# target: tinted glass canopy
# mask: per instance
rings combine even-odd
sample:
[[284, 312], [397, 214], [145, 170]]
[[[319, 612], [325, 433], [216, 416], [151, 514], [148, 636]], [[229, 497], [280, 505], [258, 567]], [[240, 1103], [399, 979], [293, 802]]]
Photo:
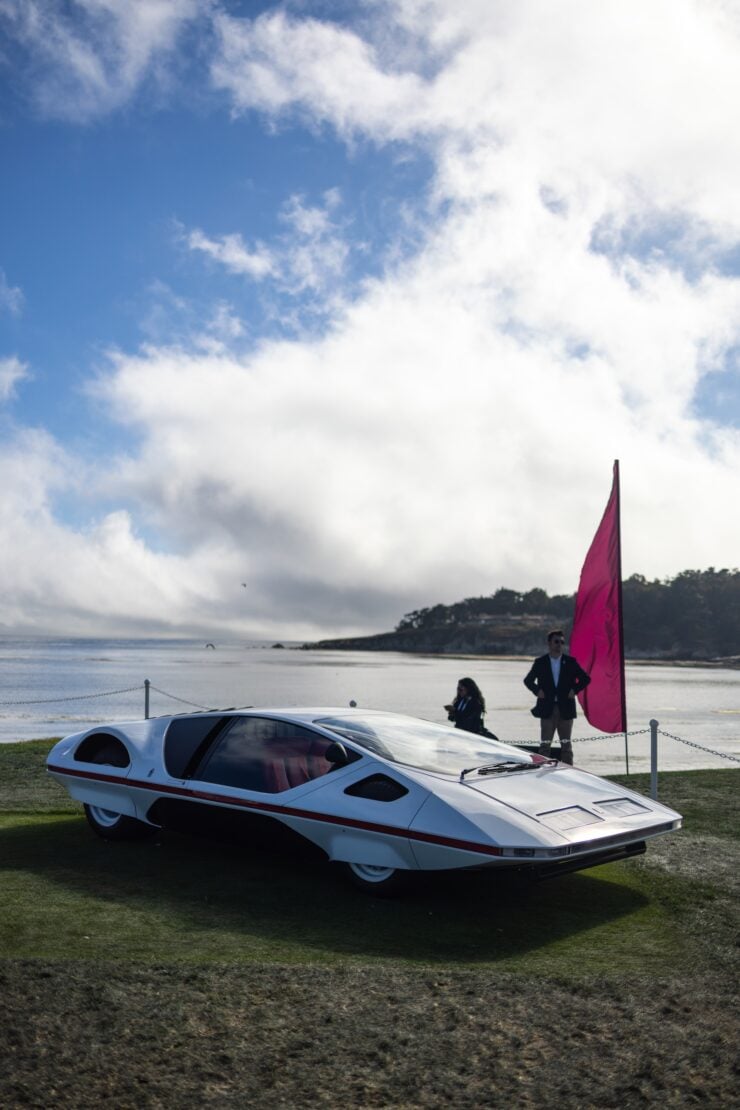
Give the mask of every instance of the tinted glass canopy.
[[519, 749], [464, 730], [393, 714], [369, 713], [355, 716], [318, 718], [314, 723], [337, 733], [343, 737], [388, 760], [423, 770], [458, 775], [463, 768], [510, 760], [530, 764], [531, 757]]

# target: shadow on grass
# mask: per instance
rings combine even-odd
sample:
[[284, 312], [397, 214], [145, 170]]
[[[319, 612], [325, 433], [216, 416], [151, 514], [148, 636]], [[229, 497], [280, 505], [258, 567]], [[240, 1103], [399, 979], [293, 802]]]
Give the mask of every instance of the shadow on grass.
[[[610, 927], [648, 903], [629, 872], [603, 868], [537, 884], [489, 872], [442, 873], [422, 875], [402, 900], [374, 899], [348, 885], [332, 866], [169, 833], [157, 841], [142, 843], [106, 843], [93, 835], [83, 820], [50, 817], [38, 823], [27, 822], [0, 830], [0, 859], [5, 870], [22, 872], [43, 883], [46, 911], [72, 916], [77, 904], [97, 902], [109, 929], [112, 955], [141, 955], [149, 958], [234, 959], [247, 941], [251, 959], [263, 957], [291, 962], [342, 957], [371, 957], [427, 963], [448, 962], [475, 964], [531, 955], [554, 941], [576, 939], [584, 933]], [[29, 905], [28, 913], [37, 913], [38, 905]]]

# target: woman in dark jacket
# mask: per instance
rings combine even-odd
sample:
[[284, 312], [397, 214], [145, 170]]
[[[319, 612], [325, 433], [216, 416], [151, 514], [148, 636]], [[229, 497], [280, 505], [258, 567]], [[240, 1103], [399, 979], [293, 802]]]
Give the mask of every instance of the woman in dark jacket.
[[456, 728], [475, 733], [483, 733], [483, 716], [486, 710], [485, 699], [475, 681], [468, 677], [459, 680], [457, 687], [457, 695], [451, 704], [444, 707], [448, 714], [448, 719], [454, 722]]

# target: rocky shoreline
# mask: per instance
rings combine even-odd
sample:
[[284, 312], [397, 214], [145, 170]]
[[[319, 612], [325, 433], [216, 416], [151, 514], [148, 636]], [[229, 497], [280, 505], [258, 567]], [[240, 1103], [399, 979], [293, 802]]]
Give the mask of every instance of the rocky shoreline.
[[[482, 629], [468, 626], [446, 627], [428, 630], [405, 629], [363, 636], [320, 640], [301, 644], [298, 649], [306, 651], [316, 650], [382, 652], [395, 652], [424, 655], [435, 655], [527, 659], [543, 653], [547, 622], [538, 621], [536, 627], [511, 629], [506, 627]], [[628, 644], [625, 655], [626, 661], [631, 664], [650, 666], [680, 666], [740, 669], [740, 656], [705, 657], [678, 650], [675, 654], [663, 652], [652, 654], [642, 651], [631, 651]]]

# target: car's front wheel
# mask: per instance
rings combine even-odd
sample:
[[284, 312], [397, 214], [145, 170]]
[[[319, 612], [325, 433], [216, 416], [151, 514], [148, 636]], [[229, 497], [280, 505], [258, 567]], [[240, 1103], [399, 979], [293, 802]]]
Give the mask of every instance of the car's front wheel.
[[409, 872], [390, 867], [356, 863], [348, 863], [344, 865], [346, 875], [355, 886], [374, 896], [383, 897], [391, 897], [401, 893], [407, 887]]
[[101, 807], [85, 804], [84, 808], [87, 821], [96, 834], [104, 839], [113, 841], [150, 839], [159, 832], [158, 828], [138, 820]]

